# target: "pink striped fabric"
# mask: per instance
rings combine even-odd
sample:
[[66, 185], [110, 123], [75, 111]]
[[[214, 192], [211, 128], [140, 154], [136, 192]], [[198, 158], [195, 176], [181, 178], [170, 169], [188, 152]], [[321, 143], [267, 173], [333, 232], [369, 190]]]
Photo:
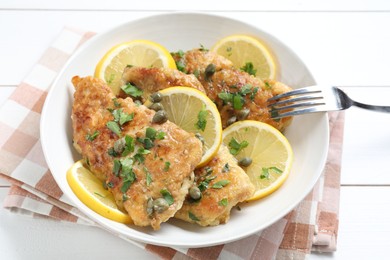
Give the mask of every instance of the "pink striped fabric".
[[[17, 214], [26, 214], [35, 217], [44, 217], [77, 224], [92, 225], [97, 225], [76, 208], [72, 206], [63, 198], [62, 193], [53, 178], [44, 159], [39, 138], [39, 124], [41, 111], [48, 91], [54, 78], [75, 50], [94, 35], [94, 33], [66, 27], [59, 35], [15, 91], [0, 109], [0, 177], [9, 181], [11, 185], [8, 195], [3, 202], [4, 207]], [[313, 190], [292, 212], [269, 227], [249, 237], [231, 243], [205, 248], [170, 248], [140, 243], [122, 237], [131, 243], [159, 256], [163, 259], [222, 259], [230, 257], [234, 259], [303, 259], [312, 251], [328, 252], [335, 251], [337, 238], [341, 156], [344, 118], [344, 113], [330, 113], [331, 140], [328, 160], [322, 176]]]

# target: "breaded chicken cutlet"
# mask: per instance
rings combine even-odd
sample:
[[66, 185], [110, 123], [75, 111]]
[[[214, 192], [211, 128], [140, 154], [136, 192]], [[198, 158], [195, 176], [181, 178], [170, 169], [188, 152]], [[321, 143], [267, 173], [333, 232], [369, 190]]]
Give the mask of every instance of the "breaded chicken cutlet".
[[172, 217], [182, 206], [190, 186], [193, 182], [193, 171], [201, 159], [202, 153], [202, 143], [192, 134], [188, 133], [169, 121], [163, 122], [152, 122], [155, 112], [142, 105], [136, 105], [130, 97], [124, 99], [115, 97], [111, 90], [102, 80], [90, 77], [81, 78], [77, 76], [71, 79], [75, 89], [72, 113], [74, 146], [80, 152], [92, 171], [107, 187], [113, 194], [117, 204], [129, 214], [135, 225], [142, 226], [151, 226], [156, 230], [160, 228], [160, 224]]
[[[242, 168], [238, 166], [237, 161], [230, 153], [226, 146], [221, 145], [218, 154], [205, 166], [195, 170], [195, 181], [194, 186], [190, 188], [190, 192], [181, 209], [175, 214], [175, 218], [181, 219], [185, 221], [198, 224], [202, 226], [213, 226], [225, 223], [229, 220], [231, 209], [239, 203], [249, 199], [253, 194], [255, 189], [248, 176]], [[195, 194], [199, 193], [199, 199], [192, 199]]]
[[[140, 98], [141, 102], [145, 102], [148, 97], [153, 93], [166, 88], [176, 86], [185, 86], [194, 88], [204, 93], [206, 93], [202, 85], [194, 75], [186, 74], [182, 72], [175, 69], [163, 68], [148, 68], [128, 66], [124, 70], [122, 77], [123, 83], [129, 83], [136, 86], [137, 88], [142, 89], [142, 95]], [[122, 97], [126, 97], [126, 95], [122, 90], [119, 95]]]
[[268, 106], [268, 99], [276, 95], [293, 90], [286, 85], [280, 82], [272, 80], [262, 80], [239, 69], [234, 67], [231, 61], [220, 55], [204, 49], [193, 49], [184, 53], [180, 52], [173, 55], [176, 63], [180, 65], [182, 71], [189, 74], [194, 74], [203, 86], [209, 98], [215, 102], [220, 112], [223, 126], [224, 128], [236, 121], [247, 119], [259, 121], [269, 124], [283, 132], [291, 122], [292, 118], [288, 117], [276, 120], [272, 119], [270, 110]]
[[197, 88], [202, 91], [199, 85], [201, 85], [205, 94], [216, 104], [221, 116], [222, 124], [223, 128], [237, 121], [248, 119], [268, 123], [283, 132], [291, 122], [291, 117], [274, 120], [271, 116], [268, 99], [274, 96], [291, 90], [291, 88], [280, 82], [272, 80], [262, 80], [245, 72], [233, 67], [233, 64], [227, 59], [215, 53], [205, 50], [195, 49], [182, 53], [173, 55], [179, 68], [184, 72], [192, 76], [190, 83], [187, 83], [180, 79], [185, 78], [184, 73], [178, 74], [179, 78], [175, 80], [171, 78], [176, 76], [171, 72], [172, 70], [153, 68], [144, 68], [136, 67], [126, 68], [122, 76], [122, 81], [127, 82], [134, 83], [137, 87], [150, 93], [155, 92], [164, 88], [174, 86], [184, 86]]

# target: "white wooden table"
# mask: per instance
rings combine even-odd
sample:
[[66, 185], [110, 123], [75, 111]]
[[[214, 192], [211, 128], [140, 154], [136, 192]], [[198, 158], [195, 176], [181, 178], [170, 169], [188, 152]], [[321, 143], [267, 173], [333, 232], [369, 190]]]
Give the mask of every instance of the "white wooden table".
[[[343, 1], [333, 0], [324, 1], [312, 0], [252, 1], [248, 0], [232, 1], [207, 1], [199, 0], [190, 4], [178, 0], [166, 1], [151, 0], [141, 1], [82, 1], [70, 0], [59, 3], [55, 1], [0, 0], [0, 106], [12, 92], [64, 26], [71, 26], [101, 32], [118, 24], [150, 15], [174, 11], [202, 11], [232, 17], [257, 26], [275, 36], [295, 51], [311, 70], [317, 82], [342, 86], [352, 97], [363, 102], [390, 105], [390, 2], [383, 0], [358, 1], [348, 0]], [[381, 114], [352, 108], [346, 112], [345, 133], [342, 164], [340, 215], [338, 250], [332, 254], [312, 254], [309, 259], [388, 259], [390, 224], [390, 114]], [[28, 218], [11, 214], [0, 207], [0, 259], [101, 259], [111, 257], [119, 259], [155, 259], [150, 255], [122, 240], [95, 228]], [[0, 202], [7, 195], [8, 184], [0, 180]]]

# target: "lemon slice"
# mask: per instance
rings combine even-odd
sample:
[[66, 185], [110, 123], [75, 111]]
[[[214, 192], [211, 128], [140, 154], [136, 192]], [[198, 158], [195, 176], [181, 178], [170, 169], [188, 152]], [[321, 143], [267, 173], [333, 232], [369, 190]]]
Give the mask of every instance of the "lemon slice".
[[[162, 99], [160, 102], [167, 113], [168, 119], [188, 132], [194, 133], [200, 135], [200, 139], [203, 140], [203, 155], [198, 167], [204, 166], [209, 161], [216, 155], [220, 146], [222, 138], [222, 127], [220, 114], [215, 104], [203, 93], [193, 88], [177, 86], [179, 87], [171, 87], [159, 91], [162, 95]], [[152, 105], [151, 101], [149, 100], [144, 103], [148, 107]]]
[[248, 200], [256, 200], [264, 197], [270, 194], [279, 188], [285, 181], [289, 174], [293, 160], [293, 152], [290, 144], [284, 135], [275, 128], [267, 124], [258, 121], [248, 120], [243, 120], [235, 123], [223, 130], [223, 143], [228, 146], [229, 150], [237, 159], [241, 163], [245, 164], [245, 159], [248, 163], [248, 157], [252, 160], [248, 167], [242, 166], [248, 175], [255, 188], [255, 194]]
[[95, 71], [95, 77], [102, 79], [112, 88], [114, 94], [118, 94], [122, 85], [122, 81], [121, 79], [124, 68], [128, 65], [144, 67], [171, 68], [176, 70], [176, 65], [174, 60], [170, 53], [166, 48], [159, 44], [148, 40], [134, 40], [128, 42], [122, 43], [111, 48], [102, 58], [97, 65]]
[[102, 182], [89, 171], [89, 169], [85, 167], [83, 163], [85, 161], [81, 160], [75, 163], [68, 171], [66, 176], [68, 183], [72, 190], [79, 199], [87, 206], [94, 211], [102, 216], [117, 222], [124, 223], [132, 223], [131, 219], [128, 214], [118, 209], [113, 196], [112, 193], [104, 188]]
[[246, 71], [251, 74], [262, 79], [275, 79], [276, 75], [276, 67], [274, 59], [269, 49], [261, 42], [257, 39], [246, 35], [231, 35], [220, 40], [213, 46], [211, 50], [219, 54], [232, 61], [234, 66]]

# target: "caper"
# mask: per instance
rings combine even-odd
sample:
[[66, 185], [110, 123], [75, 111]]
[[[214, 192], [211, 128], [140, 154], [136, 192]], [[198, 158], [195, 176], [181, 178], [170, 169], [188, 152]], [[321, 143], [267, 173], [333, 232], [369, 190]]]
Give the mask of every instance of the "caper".
[[126, 144], [125, 138], [122, 138], [115, 141], [114, 146], [114, 151], [119, 154], [122, 153], [125, 148]]
[[154, 211], [153, 206], [153, 199], [151, 198], [149, 198], [147, 202], [147, 206], [146, 209], [147, 213], [149, 216], [153, 214], [153, 209]]
[[211, 63], [211, 64], [208, 65], [205, 70], [205, 77], [208, 78], [210, 77], [215, 73], [216, 69], [216, 65], [215, 65]]
[[189, 190], [189, 194], [191, 198], [195, 200], [199, 200], [200, 199], [202, 195], [200, 189], [196, 186], [192, 186]]
[[158, 111], [163, 109], [163, 105], [160, 103], [153, 103], [149, 108], [155, 111]]
[[205, 144], [205, 140], [201, 134], [200, 133], [196, 133], [195, 135], [196, 139], [197, 137], [201, 142], [203, 146]]
[[153, 201], [153, 208], [154, 212], [161, 213], [168, 209], [169, 207], [169, 205], [167, 201], [163, 198], [159, 198]]
[[250, 112], [250, 110], [248, 109], [244, 109], [240, 110], [237, 114], [237, 119], [241, 121], [241, 120], [245, 120], [248, 116]]
[[230, 117], [227, 121], [227, 125], [230, 125], [237, 121], [237, 117], [235, 116]]
[[252, 163], [252, 159], [248, 157], [242, 157], [244, 158], [240, 159], [238, 163], [240, 166], [247, 167]]
[[150, 101], [154, 103], [160, 102], [162, 99], [162, 94], [158, 92], [154, 92], [156, 93], [152, 93], [150, 96]]
[[153, 117], [152, 122], [152, 123], [156, 123], [161, 124], [167, 121], [168, 120], [166, 111], [164, 110], [160, 110], [158, 111], [157, 111]]

